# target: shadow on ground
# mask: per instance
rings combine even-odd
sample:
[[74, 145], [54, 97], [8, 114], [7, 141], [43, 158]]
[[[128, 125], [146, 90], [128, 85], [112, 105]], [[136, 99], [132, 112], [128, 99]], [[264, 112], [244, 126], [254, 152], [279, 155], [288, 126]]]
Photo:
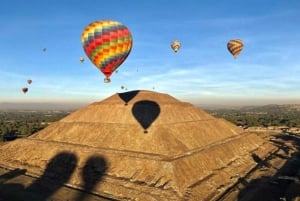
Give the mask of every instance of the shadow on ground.
[[[58, 200], [70, 200], [61, 197], [56, 199], [52, 198], [51, 197], [68, 182], [76, 168], [78, 160], [75, 154], [68, 152], [61, 152], [56, 155], [51, 159], [47, 165], [43, 174], [33, 182], [27, 186], [23, 184], [19, 183], [12, 183], [13, 179], [25, 174], [27, 170], [23, 169], [18, 169], [12, 170], [4, 174], [0, 175], [0, 201], [35, 201]], [[107, 167], [107, 163], [104, 157], [95, 155], [88, 158], [81, 173], [83, 188], [81, 191], [76, 191], [77, 193], [75, 197], [75, 201], [83, 201], [87, 196], [89, 192], [93, 191], [96, 185], [101, 182], [106, 171]]]
[[[300, 136], [295, 135], [291, 134], [280, 134], [273, 136], [277, 139], [272, 141], [279, 149], [283, 150], [286, 155], [290, 152], [290, 147], [285, 144], [290, 143], [298, 150], [292, 154], [284, 165], [279, 169], [278, 168], [275, 175], [270, 177], [268, 176], [264, 176], [253, 180], [249, 182], [244, 182], [245, 188], [241, 190], [238, 196], [238, 201], [271, 201], [275, 200], [290, 201], [294, 200], [296, 197], [300, 196], [300, 151]], [[263, 167], [263, 166], [270, 167], [270, 164], [264, 161], [254, 154], [252, 157], [255, 162], [260, 166]], [[280, 153], [275, 156], [285, 158], [285, 156], [280, 156]]]

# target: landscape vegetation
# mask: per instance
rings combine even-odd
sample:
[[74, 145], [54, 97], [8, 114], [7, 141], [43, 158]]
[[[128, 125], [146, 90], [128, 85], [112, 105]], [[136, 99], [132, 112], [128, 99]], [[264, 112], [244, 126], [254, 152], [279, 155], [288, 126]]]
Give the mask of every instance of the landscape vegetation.
[[[276, 126], [290, 128], [300, 128], [300, 105], [273, 105], [255, 106], [247, 106], [236, 108], [206, 108], [205, 111], [219, 118], [223, 118], [238, 126], [246, 128], [249, 127], [261, 127], [266, 128]], [[3, 141], [17, 139], [15, 138], [28, 136], [46, 127], [52, 123], [59, 120], [72, 112], [74, 110], [28, 110], [25, 109], [21, 110], [0, 110], [0, 140]]]

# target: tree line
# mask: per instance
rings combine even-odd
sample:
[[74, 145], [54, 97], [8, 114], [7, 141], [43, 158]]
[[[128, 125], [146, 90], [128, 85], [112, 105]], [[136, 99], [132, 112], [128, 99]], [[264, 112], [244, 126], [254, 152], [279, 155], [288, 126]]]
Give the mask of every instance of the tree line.
[[0, 111], [0, 141], [12, 140], [20, 137], [24, 137], [29, 136], [43, 129], [52, 123], [61, 119], [71, 112], [65, 111], [9, 111]]
[[[300, 109], [294, 108], [287, 105], [268, 105], [266, 106], [247, 107], [236, 109], [206, 109], [206, 113], [207, 112], [218, 118], [223, 118], [229, 121], [238, 126], [248, 127], [257, 126], [263, 127], [274, 126], [300, 127]], [[53, 122], [58, 121], [72, 112], [70, 111], [0, 111], [0, 140], [7, 140], [14, 139], [20, 137], [24, 137], [29, 136], [43, 129], [49, 125]]]
[[214, 116], [219, 118], [223, 118], [239, 126], [245, 126], [249, 127], [256, 126], [266, 127], [271, 126], [277, 126], [296, 127], [300, 127], [300, 110], [293, 108], [288, 105], [269, 105], [265, 106], [247, 107], [236, 109], [211, 109], [206, 111]]

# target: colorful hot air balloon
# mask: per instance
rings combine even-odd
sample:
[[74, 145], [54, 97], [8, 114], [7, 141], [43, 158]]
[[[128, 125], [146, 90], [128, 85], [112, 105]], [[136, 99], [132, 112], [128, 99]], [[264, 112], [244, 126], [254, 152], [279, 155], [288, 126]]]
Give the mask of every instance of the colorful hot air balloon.
[[88, 25], [84, 30], [81, 37], [81, 41], [85, 52], [88, 57], [92, 62], [106, 77], [103, 81], [107, 83], [110, 82], [110, 77], [115, 70], [123, 63], [128, 56], [132, 48], [133, 42], [132, 36], [129, 29], [123, 25], [119, 22], [110, 20], [99, 20], [101, 21], [96, 21]]
[[82, 57], [80, 57], [80, 62], [84, 62], [84, 58]]
[[175, 40], [171, 42], [171, 47], [175, 53], [180, 49], [181, 45], [180, 41], [176, 40]]
[[26, 94], [28, 90], [28, 88], [27, 87], [23, 87], [22, 89], [23, 93], [25, 93]]
[[32, 80], [30, 79], [26, 81], [28, 82], [26, 83], [31, 84], [32, 82]]
[[244, 45], [243, 46], [243, 41], [239, 39], [232, 39], [234, 40], [230, 40], [227, 44], [227, 48], [229, 51], [234, 57], [235, 58], [237, 58], [239, 54], [242, 50]]

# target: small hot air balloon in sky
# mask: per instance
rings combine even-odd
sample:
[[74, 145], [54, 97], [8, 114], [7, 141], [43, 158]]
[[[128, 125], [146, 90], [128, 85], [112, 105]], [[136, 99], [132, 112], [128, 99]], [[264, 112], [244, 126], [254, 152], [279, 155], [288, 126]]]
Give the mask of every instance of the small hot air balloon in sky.
[[82, 57], [80, 57], [80, 62], [84, 62], [84, 58]]
[[175, 40], [171, 42], [171, 47], [175, 53], [180, 49], [181, 45], [180, 41], [176, 40]]
[[121, 88], [122, 90], [126, 88], [122, 85]]
[[239, 54], [242, 50], [244, 45], [242, 40], [238, 39], [234, 39], [230, 40], [227, 44], [227, 48], [229, 51], [234, 57], [235, 58], [237, 58]]
[[23, 93], [25, 93], [26, 94], [28, 90], [28, 88], [27, 87], [23, 87], [22, 89]]
[[42, 51], [45, 52], [46, 50], [46, 48], [43, 48]]
[[31, 84], [32, 82], [31, 78], [30, 80], [29, 78], [27, 81], [28, 84]]
[[81, 40], [83, 48], [86, 54], [91, 61], [105, 76], [104, 82], [110, 82], [110, 77], [115, 70], [125, 61], [129, 54], [132, 48], [133, 43], [133, 39], [129, 29], [125, 26], [119, 22], [111, 20], [101, 20], [93, 22], [86, 27], [82, 33]]

